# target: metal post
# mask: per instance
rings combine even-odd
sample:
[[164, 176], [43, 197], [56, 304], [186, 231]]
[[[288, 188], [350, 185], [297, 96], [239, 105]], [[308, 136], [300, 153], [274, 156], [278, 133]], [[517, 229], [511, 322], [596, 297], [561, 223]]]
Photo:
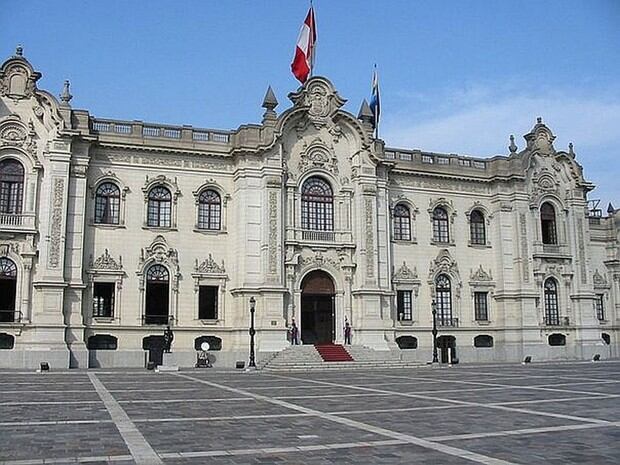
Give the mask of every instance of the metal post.
[[436, 302], [434, 298], [432, 301], [432, 309], [433, 325], [432, 329], [433, 345], [433, 356], [432, 363], [438, 363], [437, 340], [437, 331], [436, 316], [437, 312], [436, 309]]
[[250, 305], [251, 322], [249, 331], [250, 339], [249, 367], [256, 367], [255, 358], [255, 344], [254, 339], [256, 331], [255, 332], [254, 324], [255, 304], [256, 302], [254, 297], [252, 296], [249, 301]]

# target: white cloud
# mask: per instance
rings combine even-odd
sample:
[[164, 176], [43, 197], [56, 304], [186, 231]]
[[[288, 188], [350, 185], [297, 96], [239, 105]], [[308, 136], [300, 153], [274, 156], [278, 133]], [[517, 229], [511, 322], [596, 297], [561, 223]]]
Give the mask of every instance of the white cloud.
[[573, 142], [580, 163], [584, 166], [586, 177], [601, 185], [597, 191], [604, 199], [620, 203], [620, 189], [614, 185], [614, 180], [620, 172], [620, 93], [612, 89], [561, 89], [515, 92], [515, 83], [495, 86], [473, 86], [466, 89], [447, 90], [434, 97], [420, 94], [400, 95], [400, 103], [397, 113], [385, 114], [380, 135], [391, 147], [418, 148], [425, 150], [485, 157], [508, 153], [509, 135], [514, 133], [518, 147], [522, 148], [524, 143], [523, 137], [533, 126], [540, 115], [557, 137], [555, 143], [556, 149], [566, 149], [568, 142]]

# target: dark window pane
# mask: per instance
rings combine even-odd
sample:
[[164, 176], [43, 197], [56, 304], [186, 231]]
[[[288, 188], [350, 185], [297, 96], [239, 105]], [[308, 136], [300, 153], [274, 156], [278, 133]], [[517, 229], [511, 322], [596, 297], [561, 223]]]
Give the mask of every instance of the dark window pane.
[[205, 190], [200, 194], [199, 199], [198, 222], [198, 229], [219, 230], [221, 226], [221, 199], [218, 193], [212, 190]]
[[548, 325], [559, 325], [559, 314], [557, 290], [557, 282], [552, 278], [550, 278], [545, 281], [544, 287], [545, 319], [545, 323]]
[[93, 317], [114, 317], [115, 283], [105, 282], [106, 283], [100, 282], [93, 284]]
[[544, 203], [541, 208], [541, 222], [542, 236], [543, 244], [557, 244], [556, 219], [555, 210], [553, 206], [549, 203]]
[[114, 183], [103, 183], [96, 189], [95, 208], [95, 223], [106, 224], [119, 224], [120, 198], [120, 190]]
[[305, 181], [302, 187], [302, 200], [301, 205], [302, 225], [302, 229], [330, 231], [334, 229], [333, 218], [333, 193], [330, 185], [325, 181], [318, 177], [312, 177]]
[[20, 214], [22, 211], [22, 204], [24, 177], [24, 168], [17, 160], [11, 159], [0, 160], [0, 213], [15, 214]]
[[474, 295], [475, 317], [476, 321], [484, 321], [488, 320], [488, 304], [487, 300], [488, 294], [487, 292], [475, 292]]
[[397, 316], [400, 321], [412, 321], [412, 291], [397, 291]]
[[411, 240], [410, 211], [405, 205], [399, 204], [394, 208], [393, 227], [395, 240]]
[[436, 296], [436, 301], [437, 319], [440, 325], [447, 326], [452, 326], [451, 286], [450, 279], [445, 275], [439, 275], [436, 280], [436, 286], [435, 290]]
[[153, 227], [171, 227], [171, 203], [172, 197], [169, 190], [162, 186], [155, 186], [149, 193], [147, 216], [147, 225]]
[[486, 245], [486, 240], [485, 223], [483, 214], [477, 210], [473, 210], [470, 215], [470, 227], [471, 243], [478, 245]]
[[604, 302], [604, 294], [597, 294], [596, 296], [595, 303], [597, 319], [600, 321], [604, 321], [605, 319]]
[[217, 311], [218, 307], [218, 286], [199, 286], [199, 319], [217, 319], [218, 317]]
[[433, 212], [433, 240], [436, 242], [449, 243], [449, 233], [448, 216], [446, 210], [438, 206]]

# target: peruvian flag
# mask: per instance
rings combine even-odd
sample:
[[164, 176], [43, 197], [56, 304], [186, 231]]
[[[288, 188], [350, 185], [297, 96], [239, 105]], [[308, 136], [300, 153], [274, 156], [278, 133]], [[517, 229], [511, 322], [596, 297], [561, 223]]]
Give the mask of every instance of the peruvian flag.
[[314, 64], [314, 51], [317, 37], [315, 17], [313, 7], [311, 6], [300, 31], [296, 46], [294, 59], [291, 65], [292, 73], [302, 84], [306, 82]]

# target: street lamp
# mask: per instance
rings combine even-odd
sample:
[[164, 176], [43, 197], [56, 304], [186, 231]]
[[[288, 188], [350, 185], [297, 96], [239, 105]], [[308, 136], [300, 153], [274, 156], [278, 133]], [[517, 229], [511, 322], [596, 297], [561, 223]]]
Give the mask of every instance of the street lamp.
[[436, 317], [437, 313], [436, 306], [436, 302], [433, 298], [431, 304], [432, 308], [433, 328], [432, 326], [433, 348], [433, 356], [432, 363], [438, 363], [437, 340], [437, 324]]
[[256, 332], [254, 326], [254, 321], [255, 307], [256, 301], [253, 295], [249, 300], [250, 306], [251, 321], [249, 330], [250, 342], [249, 367], [256, 367], [255, 358], [255, 347], [254, 338]]

